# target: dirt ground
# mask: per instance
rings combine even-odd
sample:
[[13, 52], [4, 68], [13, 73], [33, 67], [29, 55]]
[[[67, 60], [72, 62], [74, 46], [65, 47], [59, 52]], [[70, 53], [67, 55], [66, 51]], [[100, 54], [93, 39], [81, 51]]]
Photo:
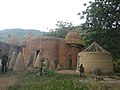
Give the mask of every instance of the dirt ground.
[[[98, 76], [92, 76], [94, 75], [90, 76], [92, 75], [87, 75], [86, 74], [87, 78], [82, 79], [81, 78], [79, 82], [88, 83], [93, 81], [93, 80], [97, 82], [103, 83], [107, 85], [108, 86], [112, 87], [117, 86], [115, 87], [120, 86], [120, 77], [116, 77], [115, 79], [111, 78], [109, 78], [106, 76], [102, 76], [103, 80], [97, 81], [96, 81], [96, 77]], [[6, 73], [4, 74], [0, 73], [0, 90], [7, 90], [8, 87], [12, 85], [14, 85], [17, 80], [16, 76], [13, 74]], [[77, 72], [74, 70], [60, 70], [62, 71], [57, 71], [57, 73], [70, 74], [79, 74], [79, 72]]]
[[0, 73], [0, 90], [7, 90], [9, 86], [14, 85], [14, 84], [16, 81], [16, 77], [14, 75], [12, 76], [8, 74], [7, 73], [3, 74]]
[[[96, 75], [86, 74], [85, 75], [87, 78], [80, 79], [79, 82], [84, 83], [92, 83], [90, 82], [102, 83], [111, 89], [108, 90], [120, 90], [116, 87], [119, 87], [120, 89], [120, 77], [114, 76], [113, 77], [115, 78], [109, 78], [108, 76], [104, 76], [100, 75], [101, 76]], [[69, 74], [79, 74], [79, 72], [75, 70], [60, 70], [62, 71], [58, 71], [58, 73]], [[98, 81], [98, 79], [99, 79], [99, 80]]]

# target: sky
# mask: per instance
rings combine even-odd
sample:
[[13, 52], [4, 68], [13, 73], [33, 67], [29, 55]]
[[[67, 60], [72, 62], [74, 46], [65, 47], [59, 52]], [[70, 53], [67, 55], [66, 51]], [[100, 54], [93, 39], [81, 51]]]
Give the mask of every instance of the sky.
[[82, 5], [85, 3], [90, 1], [88, 0], [0, 0], [0, 30], [7, 29], [19, 28], [26, 29], [35, 29], [43, 31], [50, 31], [48, 30], [56, 28], [56, 25], [57, 21], [65, 21], [72, 22], [74, 26], [75, 25], [79, 25], [84, 22], [84, 20], [80, 20], [78, 15], [77, 15], [80, 11], [85, 10], [85, 6]]

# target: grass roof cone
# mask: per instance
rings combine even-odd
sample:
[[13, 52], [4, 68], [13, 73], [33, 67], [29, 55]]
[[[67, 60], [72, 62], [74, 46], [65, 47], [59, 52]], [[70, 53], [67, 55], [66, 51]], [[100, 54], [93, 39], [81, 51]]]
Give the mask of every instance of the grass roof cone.
[[12, 57], [9, 64], [9, 68], [8, 66], [9, 69], [13, 69], [13, 68], [15, 65], [17, 57], [17, 54], [15, 53], [13, 53]]
[[15, 65], [13, 69], [13, 71], [24, 71], [26, 69], [24, 61], [23, 54], [24, 53], [20, 52], [19, 53], [17, 57]]
[[84, 64], [83, 65], [85, 69], [85, 72], [88, 73], [93, 73], [91, 72], [93, 68], [100, 68], [102, 73], [109, 73], [113, 72], [113, 66], [112, 57], [110, 53], [106, 50], [100, 46], [95, 42], [93, 43], [87, 48], [83, 51], [79, 53], [78, 54], [78, 59], [79, 59], [77, 63], [78, 63], [77, 69], [78, 71], [78, 67], [80, 64]]
[[65, 38], [66, 44], [71, 45], [83, 45], [83, 39], [80, 34], [80, 32], [74, 30], [70, 30], [72, 31], [69, 31]]

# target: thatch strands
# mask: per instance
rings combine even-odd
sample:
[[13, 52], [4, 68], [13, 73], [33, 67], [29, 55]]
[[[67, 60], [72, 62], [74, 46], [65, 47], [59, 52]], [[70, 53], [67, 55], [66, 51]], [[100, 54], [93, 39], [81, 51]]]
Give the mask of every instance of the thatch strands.
[[[85, 72], [88, 73], [92, 73], [93, 68], [100, 68], [102, 73], [108, 73], [113, 72], [113, 65], [112, 58], [111, 54], [100, 46], [95, 42], [83, 51], [79, 53], [78, 54], [78, 62], [76, 63], [80, 64], [78, 65], [83, 64], [84, 68], [85, 68]], [[78, 70], [78, 67], [77, 68]]]
[[65, 38], [66, 44], [72, 44], [81, 45], [79, 44], [83, 45], [83, 39], [78, 31], [73, 30], [69, 32], [68, 33]]
[[13, 71], [24, 71], [25, 70], [25, 66], [24, 62], [23, 53], [21, 52], [20, 51], [17, 57], [15, 65], [13, 69]]
[[9, 68], [8, 66], [9, 69], [14, 69], [12, 68], [16, 65], [15, 64], [17, 58], [17, 54], [15, 53], [13, 53], [12, 57], [9, 64]]

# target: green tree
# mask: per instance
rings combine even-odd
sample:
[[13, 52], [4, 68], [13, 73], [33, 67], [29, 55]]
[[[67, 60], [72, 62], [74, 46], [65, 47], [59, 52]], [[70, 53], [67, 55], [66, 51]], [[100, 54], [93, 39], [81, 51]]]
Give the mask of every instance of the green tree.
[[50, 32], [45, 35], [49, 36], [52, 36], [60, 38], [65, 38], [65, 37], [70, 30], [72, 30], [73, 26], [74, 27], [72, 23], [69, 22], [57, 21], [57, 25], [56, 23], [57, 28], [53, 29], [55, 30], [51, 29], [50, 28]]
[[[82, 25], [82, 28], [85, 30], [87, 30], [87, 32], [85, 36], [85, 38], [87, 45], [88, 45], [94, 41], [98, 42], [101, 45], [109, 51], [110, 51], [115, 58], [119, 58], [120, 56], [120, 41], [119, 43], [120, 37], [120, 0], [95, 0], [95, 2], [88, 2], [90, 3], [89, 7], [88, 5], [85, 11], [82, 11], [82, 14], [79, 13], [80, 17], [81, 19], [86, 18], [86, 22]], [[85, 6], [87, 5], [85, 4], [84, 4]]]

